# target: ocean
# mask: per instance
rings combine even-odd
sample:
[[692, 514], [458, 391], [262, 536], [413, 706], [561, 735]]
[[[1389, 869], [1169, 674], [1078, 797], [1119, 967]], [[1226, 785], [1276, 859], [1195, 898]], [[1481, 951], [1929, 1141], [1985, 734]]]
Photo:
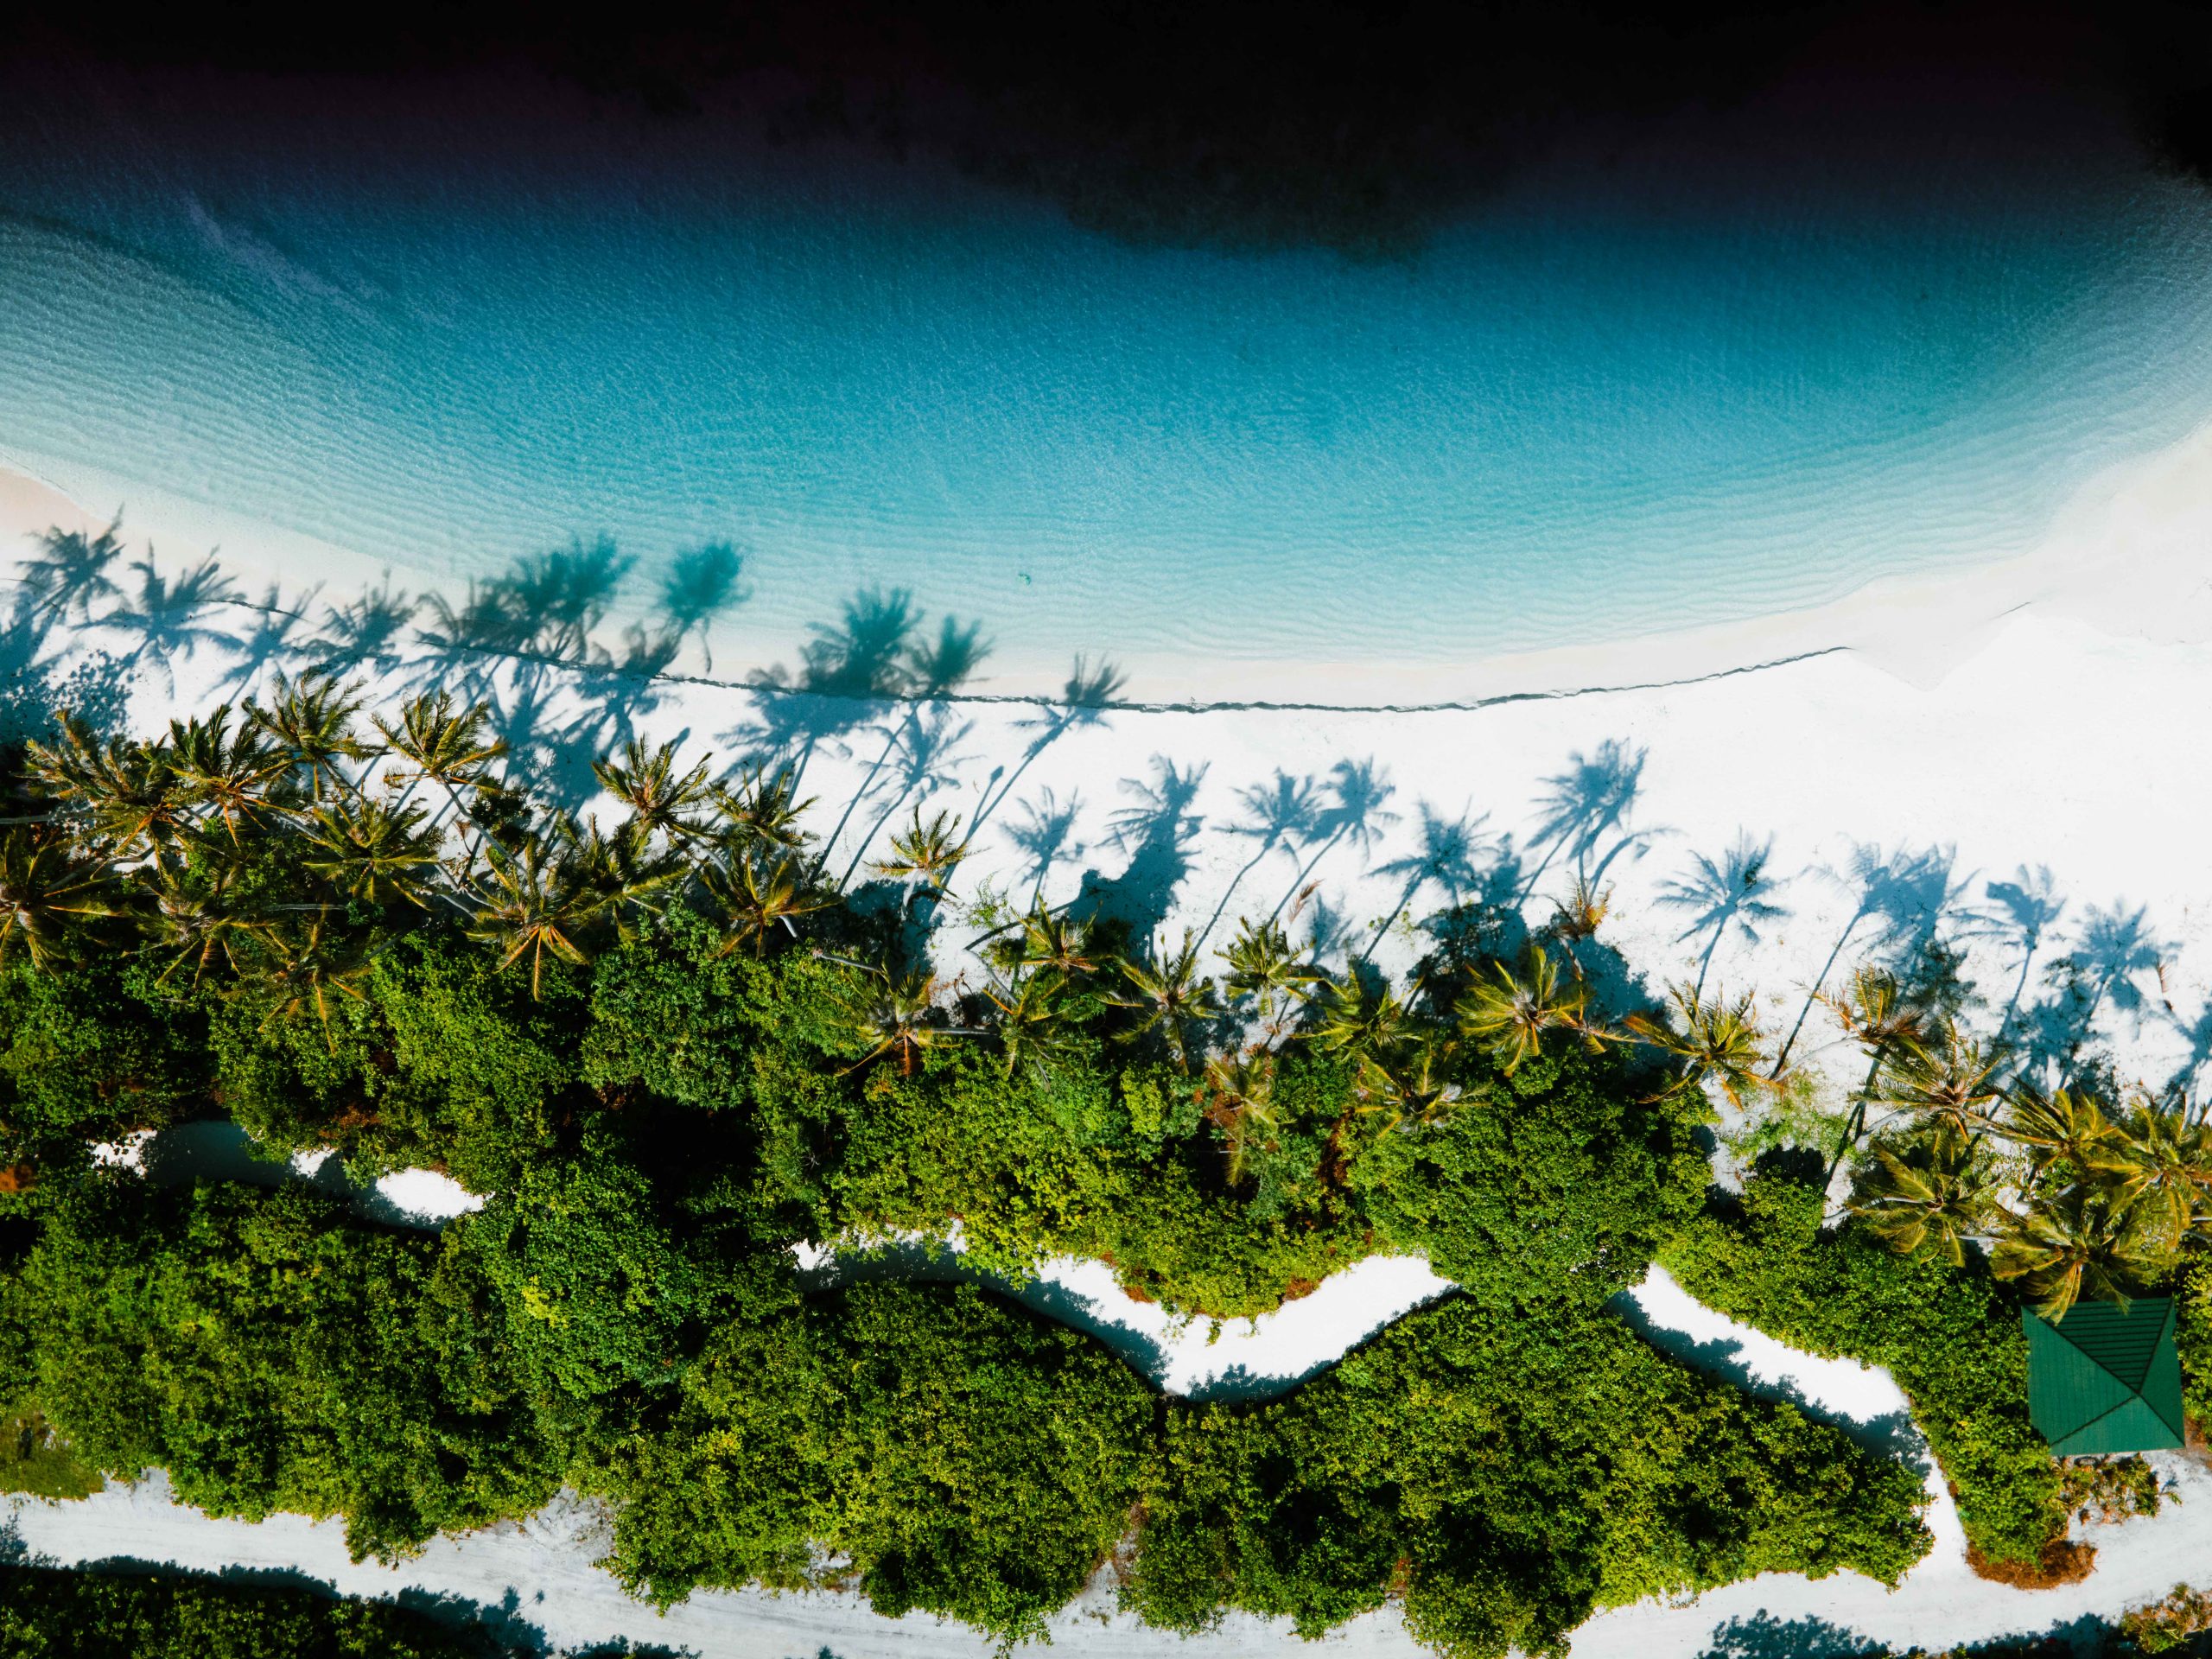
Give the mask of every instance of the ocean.
[[149, 501], [193, 504], [357, 551], [412, 587], [458, 594], [536, 554], [610, 541], [613, 616], [649, 618], [681, 557], [720, 544], [742, 557], [715, 666], [730, 673], [785, 660], [859, 592], [910, 594], [916, 615], [971, 622], [1015, 676], [1071, 657], [1205, 664], [1230, 685], [1241, 663], [1450, 663], [1756, 617], [1833, 600], [1882, 575], [1958, 567], [2030, 547], [2068, 494], [2099, 469], [2177, 440], [2212, 413], [2212, 192], [2158, 171], [2117, 118], [1991, 108], [1883, 125], [1792, 114], [1785, 141], [1759, 108], [1681, 113], [1553, 149], [1393, 256], [1145, 245], [1081, 229], [1053, 201], [855, 147], [735, 145], [520, 81], [467, 100], [416, 92], [420, 108], [241, 89], [176, 105], [71, 86], [0, 126], [0, 456], [104, 512]]

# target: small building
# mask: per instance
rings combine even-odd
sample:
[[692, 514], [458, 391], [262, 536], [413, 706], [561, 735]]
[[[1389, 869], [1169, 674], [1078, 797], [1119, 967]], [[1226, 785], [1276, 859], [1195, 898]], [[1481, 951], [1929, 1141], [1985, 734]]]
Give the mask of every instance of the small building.
[[2175, 1338], [2176, 1310], [2170, 1298], [2138, 1298], [2126, 1302], [2078, 1302], [2056, 1324], [2024, 1309], [2021, 1319], [2028, 1344], [2028, 1391], [2031, 1422], [2060, 1456], [2100, 1455], [2183, 1447], [2184, 1439], [2182, 1378]]

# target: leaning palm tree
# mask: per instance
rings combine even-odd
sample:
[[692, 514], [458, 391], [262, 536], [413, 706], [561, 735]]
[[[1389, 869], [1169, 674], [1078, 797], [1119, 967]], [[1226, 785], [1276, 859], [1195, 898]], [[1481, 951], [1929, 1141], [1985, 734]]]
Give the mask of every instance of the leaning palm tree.
[[809, 838], [799, 826], [800, 818], [815, 802], [796, 798], [797, 778], [788, 766], [771, 777], [759, 768], [747, 772], [735, 787], [719, 783], [712, 785], [708, 794], [716, 817], [709, 831], [721, 846], [737, 851], [796, 854], [803, 850]]
[[440, 842], [438, 832], [423, 827], [425, 809], [416, 804], [390, 804], [363, 798], [337, 799], [314, 810], [304, 836], [312, 850], [302, 861], [306, 868], [323, 878], [347, 897], [378, 907], [401, 900], [427, 909], [425, 874], [436, 864]]
[[2010, 1090], [2002, 1115], [1996, 1120], [1995, 1131], [2003, 1139], [2024, 1149], [2029, 1158], [2031, 1180], [2040, 1179], [2053, 1165], [2063, 1161], [2082, 1179], [2094, 1179], [2115, 1168], [2125, 1155], [2125, 1136], [2107, 1116], [2099, 1100], [2084, 1090], [2062, 1088], [2047, 1096], [2028, 1085], [2020, 1084]]
[[1118, 1006], [1135, 1010], [1140, 1017], [1126, 1034], [1131, 1040], [1157, 1029], [1165, 1039], [1170, 1054], [1179, 1069], [1188, 1070], [1191, 1032], [1221, 1014], [1222, 1008], [1211, 979], [1198, 974], [1199, 947], [1193, 933], [1186, 928], [1180, 948], [1171, 953], [1161, 949], [1156, 940], [1143, 959], [1122, 961], [1120, 972], [1131, 986], [1131, 993], [1108, 999]]
[[1527, 977], [1518, 979], [1500, 963], [1493, 963], [1491, 976], [1476, 980], [1459, 1003], [1458, 1016], [1462, 1031], [1486, 1046], [1507, 1075], [1512, 1075], [1525, 1061], [1540, 1056], [1545, 1034], [1554, 1032], [1573, 1035], [1594, 1050], [1602, 1039], [1588, 1019], [1588, 994], [1580, 982], [1565, 982], [1541, 945], [1529, 946]]
[[1827, 1006], [1847, 1035], [1858, 1042], [1868, 1058], [1868, 1070], [1853, 1103], [1853, 1110], [1827, 1169], [1831, 1177], [1865, 1133], [1868, 1105], [1885, 1066], [1906, 1046], [1918, 1044], [1926, 1027], [1922, 1010], [1907, 999], [1897, 977], [1887, 970], [1862, 965], [1854, 970], [1848, 988], [1842, 994], [1815, 993], [1816, 998]]
[[1580, 973], [1579, 959], [1573, 957], [1572, 947], [1595, 937], [1610, 911], [1612, 892], [1610, 887], [1597, 888], [1587, 875], [1580, 875], [1567, 897], [1555, 903], [1554, 916], [1549, 925], [1550, 931], [1568, 944], [1570, 960]]
[[684, 877], [688, 868], [675, 849], [656, 844], [643, 826], [633, 817], [611, 835], [602, 834], [594, 819], [588, 821], [581, 835], [574, 838], [569, 856], [575, 880], [595, 896], [625, 941], [635, 938], [640, 921], [661, 912], [661, 893]]
[[1046, 1075], [1066, 1044], [1065, 1019], [1058, 1001], [1058, 988], [1041, 976], [1024, 976], [1004, 987], [988, 988], [984, 994], [998, 1012], [995, 1033], [1001, 1046], [1005, 1075], [1011, 1077], [1017, 1070], [1026, 1070], [1035, 1075]]
[[917, 881], [918, 893], [941, 899], [948, 893], [951, 875], [970, 851], [965, 842], [957, 837], [960, 817], [939, 811], [925, 823], [919, 804], [913, 806], [912, 825], [892, 838], [892, 858], [875, 861], [872, 867], [880, 874], [895, 880]]
[[1355, 1074], [1354, 1094], [1357, 1112], [1382, 1118], [1381, 1132], [1386, 1134], [1406, 1123], [1425, 1128], [1440, 1120], [1461, 1098], [1460, 1086], [1446, 1075], [1450, 1058], [1449, 1044], [1430, 1039], [1419, 1041], [1405, 1057], [1386, 1060], [1368, 1053], [1361, 1057]]
[[688, 815], [709, 799], [708, 779], [710, 757], [681, 774], [676, 770], [674, 741], [649, 750], [642, 741], [632, 740], [625, 744], [620, 760], [610, 757], [594, 761], [593, 771], [602, 787], [630, 810], [632, 823], [645, 835], [659, 834], [677, 842], [687, 842], [703, 833], [703, 826]]
[[1263, 1051], [1216, 1057], [1206, 1065], [1197, 1093], [1204, 1117], [1220, 1132], [1224, 1143], [1229, 1182], [1233, 1185], [1243, 1179], [1251, 1152], [1280, 1122], [1280, 1112], [1274, 1094], [1277, 1064], [1273, 1055]]
[[1642, 1014], [1630, 1015], [1625, 1023], [1631, 1034], [1685, 1062], [1684, 1086], [1699, 1087], [1716, 1082], [1732, 1105], [1744, 1109], [1751, 1095], [1778, 1088], [1780, 1080], [1764, 1070], [1764, 1034], [1758, 1021], [1755, 996], [1749, 992], [1730, 1002], [1719, 993], [1709, 1001], [1701, 998], [1694, 987], [1681, 983], [1669, 988], [1679, 1027]]
[[373, 721], [394, 755], [408, 764], [393, 775], [404, 784], [404, 801], [419, 784], [428, 781], [445, 791], [451, 810], [465, 820], [469, 816], [461, 804], [463, 791], [480, 791], [492, 782], [488, 768], [508, 753], [506, 744], [489, 735], [490, 707], [481, 702], [459, 709], [449, 692], [442, 690], [413, 697], [403, 705], [397, 728], [378, 715]]
[[167, 763], [187, 808], [222, 824], [233, 848], [240, 844], [241, 830], [256, 829], [284, 807], [281, 786], [291, 769], [289, 758], [269, 742], [250, 720], [242, 720], [234, 732], [230, 728], [231, 707], [222, 703], [204, 722], [197, 718], [170, 721]]
[[238, 867], [223, 861], [199, 860], [166, 854], [156, 857], [137, 877], [137, 889], [146, 906], [141, 922], [153, 947], [168, 953], [170, 959], [156, 982], [165, 983], [189, 963], [194, 986], [219, 957], [234, 974], [240, 969], [239, 950], [261, 931], [263, 920], [243, 906], [233, 891]]
[[1313, 1033], [1315, 1042], [1325, 1050], [1352, 1056], [1385, 1056], [1394, 1052], [1405, 1038], [1408, 1014], [1403, 1004], [1387, 984], [1354, 978], [1347, 984], [1333, 986]]
[[1918, 1039], [1904, 1039], [1873, 1091], [1873, 1098], [1899, 1113], [1910, 1114], [1937, 1134], [1961, 1143], [1992, 1127], [2005, 1091], [1996, 1077], [2003, 1056], [1986, 1047], [1947, 1019], [1932, 1043]]
[[779, 926], [796, 937], [796, 918], [829, 906], [830, 898], [809, 888], [798, 859], [788, 855], [778, 858], [728, 849], [700, 868], [697, 875], [714, 915], [721, 924], [726, 936], [719, 955], [727, 956], [748, 942], [756, 958], [765, 953], [767, 939]]
[[51, 746], [34, 741], [26, 746], [27, 767], [35, 787], [82, 822], [88, 837], [118, 859], [130, 859], [175, 845], [189, 823], [185, 801], [164, 747], [118, 739], [103, 742], [82, 721], [66, 711], [59, 715], [60, 735]]
[[244, 706], [246, 718], [288, 761], [295, 774], [304, 774], [309, 801], [315, 806], [359, 791], [344, 764], [372, 760], [382, 750], [359, 740], [353, 722], [362, 706], [361, 699], [327, 671], [312, 671], [294, 681], [277, 672], [275, 701], [267, 709], [251, 701]]
[[2135, 1276], [2136, 1264], [2130, 1253], [2127, 1207], [2110, 1188], [2085, 1182], [2031, 1198], [2024, 1213], [2011, 1217], [1991, 1255], [1993, 1271], [2001, 1279], [2020, 1279], [2044, 1317], [2056, 1322], [2079, 1300], [2125, 1300], [2125, 1289]]
[[1292, 948], [1281, 924], [1270, 920], [1255, 922], [1248, 918], [1241, 920], [1236, 938], [1221, 955], [1230, 969], [1224, 983], [1232, 995], [1252, 998], [1262, 1020], [1272, 1023], [1279, 1008], [1287, 1011], [1309, 1000], [1325, 976], [1321, 970], [1303, 961]]
[[10, 825], [0, 839], [0, 965], [4, 965], [11, 950], [21, 950], [35, 968], [59, 967], [72, 958], [89, 927], [119, 913], [118, 899], [109, 868], [100, 861], [74, 856], [56, 831], [44, 825]]
[[1055, 995], [1097, 969], [1108, 960], [1094, 944], [1092, 924], [1065, 910], [1055, 912], [1039, 898], [1019, 920], [1017, 934], [992, 944], [988, 953], [1007, 973], [1039, 977]]
[[556, 843], [532, 836], [514, 850], [495, 843], [486, 848], [482, 871], [471, 875], [468, 890], [474, 909], [467, 936], [500, 950], [502, 971], [529, 957], [532, 999], [541, 998], [543, 969], [548, 957], [578, 967], [587, 962], [588, 938], [605, 907], [605, 898], [579, 873], [573, 857], [574, 833], [563, 833]]
[[1930, 1242], [1955, 1266], [1964, 1264], [1966, 1242], [1986, 1232], [1997, 1212], [1986, 1163], [1971, 1148], [1956, 1147], [1936, 1137], [1926, 1137], [1899, 1150], [1878, 1142], [1874, 1147], [1875, 1164], [1859, 1175], [1848, 1211], [1872, 1235], [1904, 1254], [1913, 1254]]
[[2127, 1244], [2131, 1254], [2149, 1262], [2167, 1262], [2179, 1248], [2212, 1188], [2212, 1142], [2202, 1125], [2190, 1122], [2183, 1114], [2145, 1099], [2126, 1116], [2124, 1131], [2107, 1151], [2101, 1165], [2117, 1202], [2128, 1210]]
[[359, 982], [369, 972], [369, 963], [357, 943], [326, 931], [321, 920], [313, 920], [298, 933], [270, 932], [263, 940], [270, 960], [265, 970], [254, 976], [254, 982], [270, 1001], [260, 1028], [296, 1022], [311, 1014], [319, 1021], [328, 1049], [334, 1054], [337, 1047], [331, 1027], [332, 1010], [340, 1000], [366, 1002]]
[[938, 1000], [944, 982], [926, 974], [912, 974], [897, 979], [883, 969], [863, 967], [857, 985], [836, 994], [833, 999], [845, 1027], [869, 1046], [866, 1052], [838, 1075], [857, 1071], [884, 1057], [896, 1057], [902, 1077], [916, 1075], [929, 1051], [941, 1045], [986, 1034], [978, 1028], [952, 1026], [944, 1019]]

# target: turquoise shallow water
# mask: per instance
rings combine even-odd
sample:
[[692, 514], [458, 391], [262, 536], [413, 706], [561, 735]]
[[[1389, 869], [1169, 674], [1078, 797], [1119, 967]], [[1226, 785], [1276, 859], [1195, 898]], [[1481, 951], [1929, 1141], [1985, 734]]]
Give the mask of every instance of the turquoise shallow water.
[[578, 536], [612, 535], [641, 596], [680, 549], [726, 538], [747, 551], [746, 630], [789, 642], [862, 584], [899, 585], [1023, 653], [1440, 663], [1759, 614], [1834, 598], [1878, 574], [1987, 557], [2029, 544], [2067, 493], [2099, 467], [2177, 438], [2212, 408], [2212, 200], [2152, 171], [2118, 129], [2099, 123], [1801, 138], [1784, 154], [1760, 143], [1758, 112], [1675, 119], [1624, 150], [1599, 141], [1532, 168], [1398, 262], [1137, 247], [1079, 231], [1048, 204], [867, 156], [702, 149], [693, 137], [531, 98], [465, 118], [370, 122], [317, 108], [163, 115], [113, 96], [64, 100], [0, 134], [0, 457], [127, 493], [134, 483], [334, 542], [452, 586]]

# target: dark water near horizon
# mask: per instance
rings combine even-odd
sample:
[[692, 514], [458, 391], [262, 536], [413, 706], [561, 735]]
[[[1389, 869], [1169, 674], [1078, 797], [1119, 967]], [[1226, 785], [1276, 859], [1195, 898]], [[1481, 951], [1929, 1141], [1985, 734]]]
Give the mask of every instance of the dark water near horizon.
[[644, 608], [677, 554], [718, 540], [743, 551], [746, 597], [728, 620], [757, 642], [791, 642], [866, 584], [911, 588], [921, 607], [979, 620], [1002, 657], [1446, 661], [1761, 614], [1835, 598], [1878, 575], [1980, 560], [2031, 544], [2069, 493], [2098, 469], [2177, 440], [2212, 411], [2212, 194], [2158, 171], [2110, 111], [2006, 100], [1869, 119], [1852, 100], [1680, 114], [1565, 143], [1392, 258], [1149, 246], [1079, 229], [1052, 202], [854, 147], [741, 144], [519, 80], [370, 100], [218, 85], [163, 104], [93, 80], [48, 88], [0, 126], [0, 458], [57, 480], [96, 509], [166, 499], [324, 538], [449, 591], [572, 539], [610, 536], [629, 564], [622, 604]]

